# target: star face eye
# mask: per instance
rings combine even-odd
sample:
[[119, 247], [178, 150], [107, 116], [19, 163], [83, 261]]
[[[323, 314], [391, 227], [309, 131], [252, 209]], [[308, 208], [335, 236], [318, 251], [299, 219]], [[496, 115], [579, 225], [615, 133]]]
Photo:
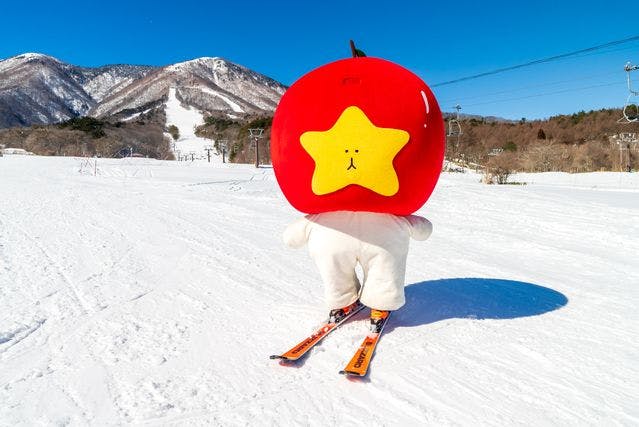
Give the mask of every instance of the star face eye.
[[345, 153], [348, 153], [350, 151], [347, 149], [346, 148]]
[[356, 148], [355, 153], [359, 153], [359, 150], [357, 149]]

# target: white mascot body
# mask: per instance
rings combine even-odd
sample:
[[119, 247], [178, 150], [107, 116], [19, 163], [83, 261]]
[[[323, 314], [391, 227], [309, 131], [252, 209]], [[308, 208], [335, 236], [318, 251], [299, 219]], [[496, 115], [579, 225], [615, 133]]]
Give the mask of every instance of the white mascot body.
[[[284, 233], [284, 242], [288, 247], [298, 248], [308, 244], [310, 254], [318, 268], [325, 287], [325, 300], [330, 310], [348, 306], [359, 299], [364, 305], [380, 310], [396, 310], [405, 304], [404, 283], [407, 256], [410, 238], [417, 240], [426, 240], [432, 232], [432, 224], [425, 218], [413, 215], [401, 216], [390, 214], [363, 212], [338, 211], [309, 215], [291, 224]], [[356, 268], [359, 263], [363, 271], [363, 281], [361, 285], [356, 273]]]

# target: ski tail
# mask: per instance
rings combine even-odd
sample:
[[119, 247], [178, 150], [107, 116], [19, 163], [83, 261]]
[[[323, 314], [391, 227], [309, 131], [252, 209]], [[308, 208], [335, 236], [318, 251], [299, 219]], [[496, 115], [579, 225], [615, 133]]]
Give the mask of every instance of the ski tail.
[[358, 301], [349, 306], [338, 310], [332, 310], [327, 321], [320, 326], [316, 331], [286, 352], [278, 355], [271, 355], [269, 359], [280, 359], [290, 361], [294, 361], [299, 359], [334, 330], [338, 328], [350, 318], [363, 309], [365, 307]]

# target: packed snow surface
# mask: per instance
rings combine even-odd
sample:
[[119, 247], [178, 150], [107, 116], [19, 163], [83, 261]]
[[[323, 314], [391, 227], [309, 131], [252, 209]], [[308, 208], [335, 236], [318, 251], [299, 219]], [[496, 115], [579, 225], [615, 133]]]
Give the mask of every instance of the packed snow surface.
[[336, 331], [296, 366], [283, 366], [267, 356], [284, 351], [309, 333], [327, 313], [322, 304], [322, 288], [317, 271], [305, 250], [289, 250], [280, 241], [285, 226], [300, 216], [281, 196], [271, 169], [238, 165], [156, 161], [144, 159], [99, 160], [89, 169], [81, 159], [8, 156], [0, 158], [0, 425], [342, 425], [639, 425], [639, 309], [639, 174], [532, 175], [516, 179], [532, 182], [524, 186], [486, 186], [473, 174], [444, 174], [428, 204], [419, 213], [434, 222], [434, 233], [427, 242], [412, 242], [407, 271], [407, 304], [393, 315], [378, 348], [368, 378], [352, 382], [339, 374], [367, 331], [367, 313]]

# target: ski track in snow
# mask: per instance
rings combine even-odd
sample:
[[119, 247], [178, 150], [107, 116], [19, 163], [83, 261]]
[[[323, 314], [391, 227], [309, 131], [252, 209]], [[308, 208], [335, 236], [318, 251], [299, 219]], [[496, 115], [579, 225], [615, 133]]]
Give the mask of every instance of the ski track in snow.
[[284, 351], [311, 331], [325, 315], [319, 276], [306, 250], [285, 249], [280, 237], [287, 224], [299, 217], [280, 194], [271, 169], [241, 165], [165, 162], [143, 159], [98, 159], [96, 176], [81, 172], [80, 159], [5, 156], [0, 165], [0, 425], [372, 425], [635, 425], [639, 422], [637, 365], [639, 281], [639, 176], [628, 174], [541, 174], [516, 177], [534, 183], [526, 186], [485, 186], [472, 174], [444, 174], [432, 198], [420, 212], [434, 223], [434, 234], [427, 242], [412, 242], [407, 263], [407, 305], [395, 313], [378, 348], [368, 378], [353, 382], [337, 374], [358, 346], [368, 326], [364, 312], [330, 336], [296, 366], [281, 366], [267, 355]]

